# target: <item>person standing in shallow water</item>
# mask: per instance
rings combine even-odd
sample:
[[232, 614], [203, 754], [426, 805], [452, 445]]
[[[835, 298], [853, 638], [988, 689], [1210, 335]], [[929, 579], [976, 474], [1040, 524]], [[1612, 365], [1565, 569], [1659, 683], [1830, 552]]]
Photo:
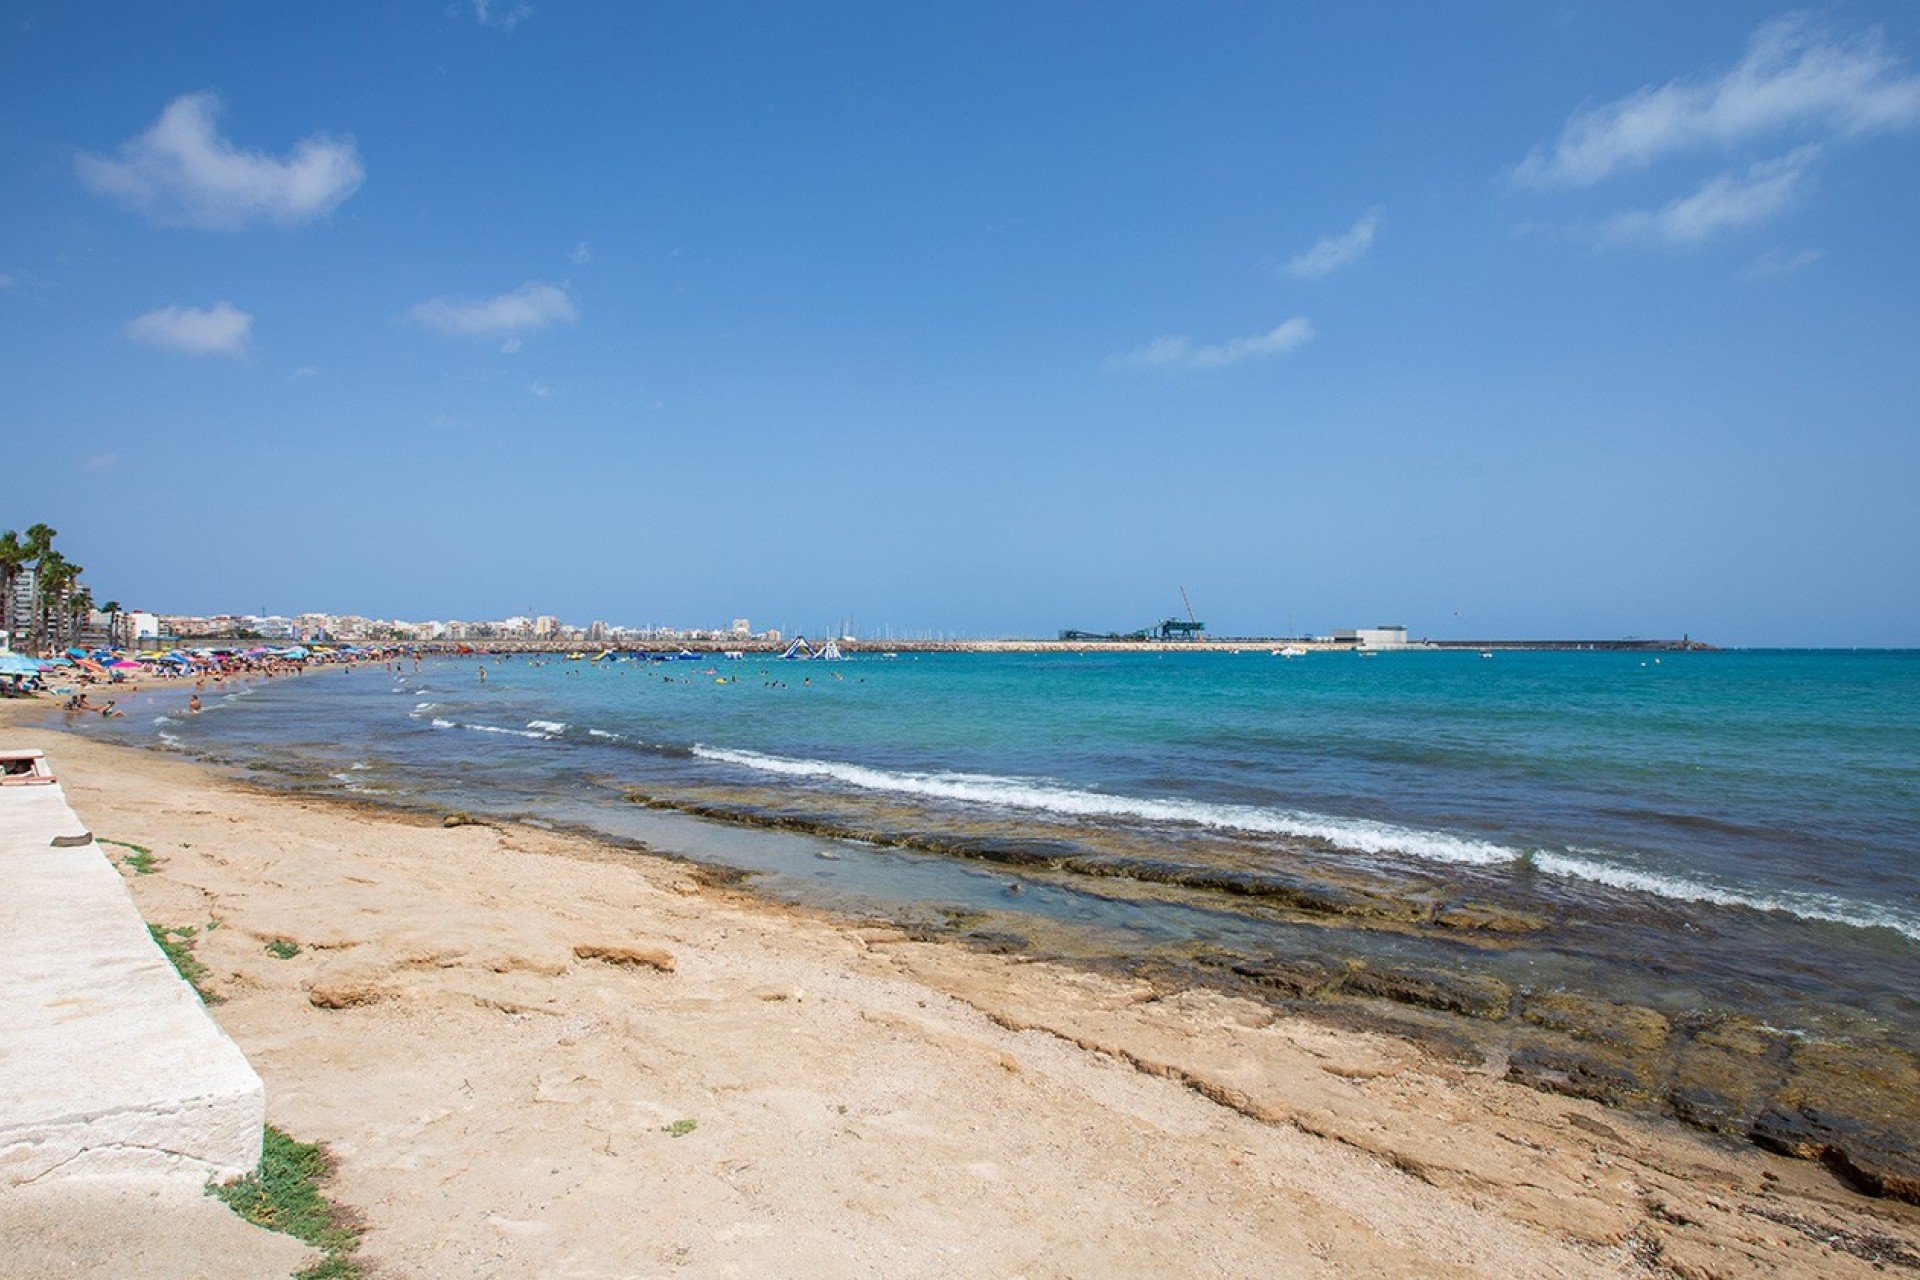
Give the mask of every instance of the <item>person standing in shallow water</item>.
[[202, 702], [197, 692], [190, 696], [188, 707], [190, 713], [197, 714], [202, 710]]
[[479, 682], [482, 684], [486, 683], [487, 677], [487, 673], [484, 664], [478, 666], [478, 672]]

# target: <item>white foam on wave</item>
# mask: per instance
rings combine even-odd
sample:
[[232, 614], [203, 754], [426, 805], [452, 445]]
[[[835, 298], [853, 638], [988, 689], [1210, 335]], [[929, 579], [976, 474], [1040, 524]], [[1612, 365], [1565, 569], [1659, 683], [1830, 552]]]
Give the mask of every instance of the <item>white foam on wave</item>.
[[1397, 854], [1456, 864], [1495, 865], [1517, 862], [1520, 851], [1492, 842], [1398, 826], [1388, 823], [1248, 805], [1214, 803], [1174, 798], [1142, 798], [1070, 788], [1037, 779], [951, 772], [929, 773], [887, 770], [838, 762], [786, 758], [695, 744], [694, 755], [783, 776], [828, 779], [859, 788], [1091, 818], [1120, 818], [1195, 825], [1214, 829], [1319, 839], [1346, 849], [1379, 854]]
[[563, 733], [567, 727], [567, 723], [545, 720], [533, 720], [528, 722], [527, 728], [541, 731], [547, 734], [557, 735]]
[[595, 728], [590, 728], [587, 731], [590, 736], [617, 741], [625, 740], [623, 735]]
[[410, 718], [417, 718], [429, 712], [439, 709], [440, 704], [430, 701], [423, 701], [416, 704], [409, 714]]
[[160, 742], [169, 748], [180, 749], [184, 747], [183, 740], [175, 735], [162, 731], [157, 735]]
[[153, 717], [153, 723], [157, 725], [173, 724], [180, 723], [177, 719], [173, 717], [162, 714]]
[[1800, 891], [1745, 891], [1623, 866], [1579, 853], [1606, 856], [1588, 849], [1564, 854], [1538, 850], [1525, 852], [1499, 843], [1368, 820], [1265, 807], [1165, 798], [1142, 798], [1076, 789], [1039, 779], [947, 772], [892, 771], [847, 763], [773, 756], [751, 751], [695, 745], [696, 756], [777, 775], [828, 780], [863, 789], [978, 803], [1086, 818], [1117, 818], [1189, 824], [1215, 829], [1312, 838], [1358, 852], [1409, 856], [1426, 861], [1491, 866], [1530, 861], [1537, 870], [1564, 878], [1681, 901], [1789, 914], [1803, 919], [1862, 928], [1885, 927], [1920, 942], [1920, 918], [1889, 908], [1830, 895]]
[[471, 723], [463, 723], [460, 727], [473, 731], [487, 733], [520, 737], [538, 740], [550, 740], [552, 735], [547, 733], [530, 729], [517, 729], [499, 726]]
[[439, 729], [451, 729], [457, 727], [454, 721], [436, 717], [431, 720], [432, 727]]
[[1803, 919], [1865, 928], [1884, 927], [1920, 942], [1920, 920], [1893, 909], [1826, 894], [1789, 890], [1745, 891], [1598, 861], [1591, 858], [1539, 852], [1532, 859], [1538, 870], [1564, 878], [1584, 880], [1614, 888], [1642, 892], [1675, 900], [1790, 914]]

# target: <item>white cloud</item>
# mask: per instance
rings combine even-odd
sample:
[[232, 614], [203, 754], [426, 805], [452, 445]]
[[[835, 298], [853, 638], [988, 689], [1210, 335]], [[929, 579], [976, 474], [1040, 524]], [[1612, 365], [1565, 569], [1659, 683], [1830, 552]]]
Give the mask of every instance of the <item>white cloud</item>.
[[1601, 236], [1606, 243], [1681, 246], [1701, 243], [1723, 232], [1753, 226], [1787, 209], [1794, 200], [1819, 147], [1810, 145], [1778, 158], [1753, 164], [1744, 174], [1723, 173], [1710, 180], [1698, 190], [1655, 210], [1638, 210], [1615, 215], [1605, 225]]
[[551, 389], [548, 385], [538, 382], [528, 383], [528, 392], [536, 398], [547, 398], [551, 393]]
[[211, 91], [184, 95], [170, 102], [150, 130], [120, 146], [115, 158], [83, 153], [76, 158], [76, 173], [85, 186], [165, 225], [231, 230], [256, 219], [292, 225], [326, 214], [354, 193], [365, 179], [354, 141], [315, 134], [297, 143], [285, 158], [239, 149], [216, 131], [222, 103]]
[[537, 329], [556, 322], [576, 323], [578, 313], [567, 291], [558, 285], [543, 281], [529, 281], [517, 289], [491, 298], [475, 300], [454, 300], [442, 296], [415, 305], [410, 314], [417, 321], [445, 333], [467, 335], [490, 335]]
[[1792, 253], [1776, 248], [1762, 255], [1741, 272], [1742, 277], [1749, 279], [1765, 279], [1791, 274], [1821, 261], [1826, 255], [1825, 250], [1807, 249]]
[[221, 300], [209, 309], [170, 306], [141, 315], [128, 323], [124, 332], [133, 340], [189, 354], [239, 355], [249, 345], [254, 316]]
[[1348, 231], [1322, 238], [1310, 248], [1295, 254], [1287, 260], [1284, 269], [1287, 274], [1296, 278], [1316, 278], [1324, 276], [1363, 257], [1370, 251], [1384, 218], [1383, 208], [1376, 207], [1366, 212]]
[[592, 261], [593, 257], [590, 244], [582, 239], [568, 255], [572, 262], [579, 265], [583, 265]]
[[5, 291], [10, 290], [15, 287], [17, 281], [12, 275], [5, 273], [0, 273], [0, 291]]
[[1751, 37], [1745, 57], [1736, 67], [1715, 79], [1644, 87], [1616, 100], [1575, 112], [1551, 149], [1536, 149], [1515, 169], [1516, 181], [1534, 186], [1588, 186], [1621, 171], [1644, 169], [1667, 155], [1702, 149], [1725, 149], [1778, 134], [1849, 138], [1920, 124], [1920, 79], [1887, 50], [1877, 28], [1842, 43], [1826, 37], [1803, 17], [1784, 17], [1764, 25]]
[[296, 381], [310, 379], [318, 376], [320, 371], [316, 366], [304, 365], [296, 368], [288, 374], [288, 381]]
[[502, 342], [501, 353], [509, 355], [518, 354], [524, 347], [524, 340], [518, 337], [511, 337]]
[[492, 0], [472, 0], [472, 11], [476, 22], [480, 25], [510, 33], [523, 21], [532, 15], [534, 11], [531, 5], [525, 3], [499, 4]]
[[1107, 363], [1110, 368], [1137, 366], [1168, 367], [1202, 370], [1219, 369], [1249, 360], [1267, 358], [1287, 353], [1311, 340], [1316, 333], [1306, 317], [1292, 317], [1267, 333], [1234, 339], [1215, 345], [1196, 345], [1185, 335], [1164, 335], [1133, 352], [1110, 358]]

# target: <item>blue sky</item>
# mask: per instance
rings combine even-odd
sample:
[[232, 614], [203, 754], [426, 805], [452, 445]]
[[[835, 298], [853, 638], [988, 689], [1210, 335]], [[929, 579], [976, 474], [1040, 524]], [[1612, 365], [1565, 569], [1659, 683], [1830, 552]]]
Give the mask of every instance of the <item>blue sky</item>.
[[412, 617], [551, 612], [575, 621], [723, 623], [1001, 634], [1139, 625], [1177, 610], [1182, 584], [1216, 632], [1253, 633], [1398, 621], [1432, 635], [1679, 635], [1743, 644], [1920, 644], [1920, 11], [1907, 4], [1765, 5], [580, 5], [9, 5], [0, 42], [0, 433], [33, 446], [0, 474], [0, 524], [54, 523], [100, 595], [167, 611], [320, 609]]

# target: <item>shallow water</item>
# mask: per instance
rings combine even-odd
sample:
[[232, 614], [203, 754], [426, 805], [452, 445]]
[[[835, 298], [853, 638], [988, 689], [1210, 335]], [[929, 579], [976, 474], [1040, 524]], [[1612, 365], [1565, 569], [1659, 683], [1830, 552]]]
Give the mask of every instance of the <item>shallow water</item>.
[[[291, 784], [399, 803], [538, 817], [646, 840], [755, 873], [778, 894], [884, 914], [922, 909], [1073, 925], [1112, 950], [1211, 947], [1239, 954], [1350, 955], [1487, 971], [1522, 986], [1568, 985], [1672, 1008], [1733, 1006], [1793, 1025], [1878, 1029], [1920, 1043], [1920, 656], [1912, 653], [1400, 653], [1282, 658], [1249, 654], [928, 655], [838, 663], [497, 661], [440, 659], [402, 675], [368, 669], [226, 686], [189, 717], [182, 689], [124, 701], [129, 718], [78, 727], [224, 759]], [[1321, 916], [1217, 888], [1222, 867], [1411, 904], [1416, 918]], [[789, 827], [876, 838], [878, 845], [786, 830], [706, 836], [708, 825], [631, 803], [635, 796], [751, 817], [782, 809]], [[1087, 857], [1019, 868], [932, 851], [951, 837], [989, 844], [1044, 835]], [[1434, 929], [1435, 912], [1465, 904], [1540, 922], [1518, 934]], [[1157, 858], [1150, 883], [1108, 869]]]

